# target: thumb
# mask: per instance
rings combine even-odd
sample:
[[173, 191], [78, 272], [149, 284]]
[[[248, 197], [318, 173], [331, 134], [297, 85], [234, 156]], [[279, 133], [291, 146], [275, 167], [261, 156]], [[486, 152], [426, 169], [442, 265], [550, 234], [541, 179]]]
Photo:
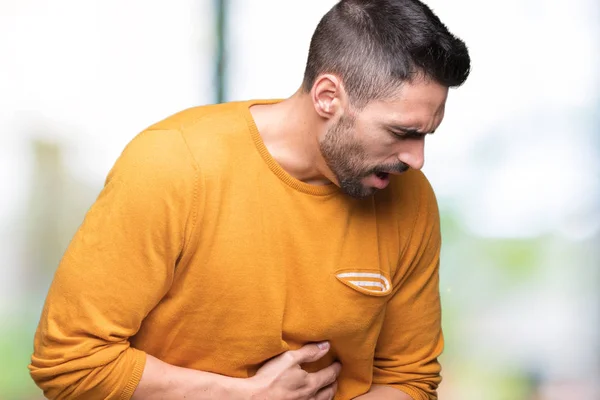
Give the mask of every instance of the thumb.
[[304, 346], [299, 349], [291, 351], [292, 354], [297, 364], [301, 364], [309, 362], [313, 362], [318, 360], [324, 356], [329, 351], [330, 347], [329, 342], [322, 342], [318, 343], [314, 343], [308, 344]]

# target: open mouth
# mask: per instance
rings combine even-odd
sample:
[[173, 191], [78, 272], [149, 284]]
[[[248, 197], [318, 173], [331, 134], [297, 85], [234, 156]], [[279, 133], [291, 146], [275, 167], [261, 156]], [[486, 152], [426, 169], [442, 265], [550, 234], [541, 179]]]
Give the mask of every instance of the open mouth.
[[390, 182], [390, 173], [382, 171], [374, 171], [366, 177], [363, 183], [368, 186], [378, 189], [383, 189], [387, 187]]

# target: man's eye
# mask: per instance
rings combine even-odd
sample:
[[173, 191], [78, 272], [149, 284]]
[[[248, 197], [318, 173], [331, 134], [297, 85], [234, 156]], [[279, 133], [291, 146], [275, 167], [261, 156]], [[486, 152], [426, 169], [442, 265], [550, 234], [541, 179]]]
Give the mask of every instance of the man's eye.
[[393, 136], [398, 139], [406, 139], [408, 135], [406, 133], [398, 132], [390, 130], [389, 132], [393, 135], [391, 136]]
[[415, 139], [417, 140], [422, 139], [426, 136], [424, 134], [416, 132], [402, 132], [392, 131], [390, 130], [391, 134], [398, 139], [404, 140], [409, 139]]

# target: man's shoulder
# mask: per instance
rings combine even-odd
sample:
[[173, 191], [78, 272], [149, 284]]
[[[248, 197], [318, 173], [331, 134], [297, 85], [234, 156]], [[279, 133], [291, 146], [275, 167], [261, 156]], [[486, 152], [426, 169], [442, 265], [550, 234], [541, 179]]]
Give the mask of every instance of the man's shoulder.
[[244, 102], [226, 102], [228, 103], [210, 104], [192, 107], [182, 110], [163, 119], [150, 126], [148, 130], [178, 130], [184, 132], [188, 131], [203, 125], [209, 125], [218, 123], [225, 119], [238, 118], [243, 116], [242, 113]]
[[390, 195], [401, 201], [408, 201], [413, 202], [418, 200], [424, 196], [428, 197], [435, 196], [432, 186], [429, 180], [422, 171], [410, 169], [403, 174], [393, 177], [390, 182]]
[[235, 156], [236, 152], [247, 151], [249, 145], [253, 144], [250, 134], [250, 127], [249, 112], [246, 106], [251, 102], [245, 101], [206, 105], [189, 108], [172, 115], [156, 123], [148, 128], [148, 130], [179, 132], [187, 148], [195, 162], [204, 170], [227, 163], [230, 158]]
[[404, 218], [413, 218], [424, 212], [437, 212], [437, 202], [435, 194], [431, 184], [425, 174], [421, 171], [412, 169], [399, 176], [393, 176], [390, 182], [388, 189], [378, 193], [381, 202], [387, 204], [394, 212], [396, 216]]

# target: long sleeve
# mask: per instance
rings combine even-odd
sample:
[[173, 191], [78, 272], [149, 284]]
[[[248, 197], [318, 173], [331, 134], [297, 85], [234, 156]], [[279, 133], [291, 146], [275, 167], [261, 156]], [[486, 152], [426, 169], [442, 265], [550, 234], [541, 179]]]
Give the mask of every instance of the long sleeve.
[[34, 351], [29, 368], [32, 377], [49, 399], [129, 399], [139, 383], [145, 364], [145, 353], [130, 347], [129, 338], [136, 334], [145, 316], [159, 303], [170, 287], [178, 261], [185, 251], [197, 218], [198, 170], [179, 131], [149, 130], [137, 136], [126, 148], [109, 174], [104, 188], [71, 242], [57, 270], [46, 300], [34, 341]]
[[388, 385], [403, 391], [416, 400], [437, 399], [437, 387], [441, 381], [440, 372], [441, 368], [437, 360], [443, 349], [443, 338], [441, 326], [441, 314], [439, 290], [439, 258], [441, 242], [438, 208], [433, 190], [422, 174], [420, 194], [418, 196], [418, 210], [414, 225], [404, 229], [412, 229], [410, 242], [401, 258], [399, 271], [393, 282], [394, 291], [387, 307], [385, 319], [376, 348], [373, 375], [373, 384]]

